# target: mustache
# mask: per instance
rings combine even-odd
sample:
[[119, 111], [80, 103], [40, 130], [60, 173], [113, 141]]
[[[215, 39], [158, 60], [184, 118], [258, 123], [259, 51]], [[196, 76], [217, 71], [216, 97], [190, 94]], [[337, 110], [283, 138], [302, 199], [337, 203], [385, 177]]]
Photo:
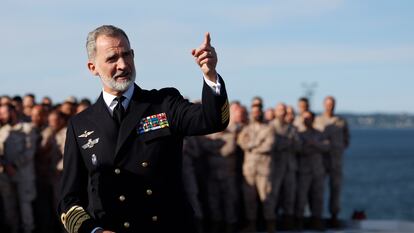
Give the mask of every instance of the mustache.
[[128, 77], [126, 78], [130, 79], [130, 76], [131, 72], [127, 71], [120, 71], [118, 72], [111, 78], [116, 79], [120, 77]]

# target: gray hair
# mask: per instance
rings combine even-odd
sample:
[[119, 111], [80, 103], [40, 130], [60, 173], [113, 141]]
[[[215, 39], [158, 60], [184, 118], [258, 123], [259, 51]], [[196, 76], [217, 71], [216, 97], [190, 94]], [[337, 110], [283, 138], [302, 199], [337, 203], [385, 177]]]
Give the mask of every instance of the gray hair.
[[130, 43], [128, 37], [125, 32], [121, 29], [112, 25], [103, 25], [88, 33], [87, 39], [86, 46], [88, 57], [88, 59], [93, 60], [96, 54], [96, 41], [99, 36], [103, 35], [113, 37], [123, 36], [127, 39], [128, 43]]

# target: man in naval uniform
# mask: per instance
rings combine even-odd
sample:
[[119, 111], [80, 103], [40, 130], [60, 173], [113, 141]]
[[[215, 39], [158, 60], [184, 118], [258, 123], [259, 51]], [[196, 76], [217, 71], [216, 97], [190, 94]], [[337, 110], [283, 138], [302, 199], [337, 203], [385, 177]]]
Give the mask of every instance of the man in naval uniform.
[[88, 52], [88, 67], [92, 74], [99, 76], [103, 86], [103, 91], [95, 104], [86, 110], [71, 118], [68, 125], [64, 157], [64, 169], [61, 182], [61, 197], [58, 210], [63, 224], [69, 233], [152, 232], [195, 232], [193, 217], [193, 212], [185, 194], [182, 179], [182, 145], [184, 136], [207, 134], [225, 129], [229, 120], [229, 107], [224, 83], [221, 77], [216, 73], [217, 55], [210, 43], [210, 35], [206, 33], [204, 41], [199, 48], [192, 50], [192, 54], [202, 71], [204, 78], [202, 97], [202, 104], [193, 104], [184, 99], [175, 88], [147, 91], [134, 84], [135, 76], [134, 52], [130, 47], [129, 39], [123, 30], [113, 26], [101, 26], [88, 34], [86, 47]]

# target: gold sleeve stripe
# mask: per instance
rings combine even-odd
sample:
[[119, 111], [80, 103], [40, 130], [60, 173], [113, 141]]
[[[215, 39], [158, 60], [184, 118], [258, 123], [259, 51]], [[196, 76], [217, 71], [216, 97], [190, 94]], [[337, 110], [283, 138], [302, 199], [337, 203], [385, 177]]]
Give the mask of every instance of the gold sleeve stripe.
[[68, 232], [74, 232], [74, 229], [77, 224], [78, 220], [83, 216], [83, 213], [79, 211], [71, 215], [70, 220], [71, 218], [71, 220], [67, 226], [69, 230], [70, 229], [72, 230]]
[[70, 208], [66, 213], [62, 213], [61, 216], [61, 221], [64, 225], [66, 229], [66, 216], [70, 214], [70, 213], [74, 211], [74, 209], [75, 209], [81, 206], [74, 206]]
[[228, 111], [223, 113], [222, 114], [222, 120], [224, 120], [224, 121], [228, 119], [229, 117], [229, 112]]
[[223, 125], [228, 119], [229, 121], [229, 116], [225, 116], [227, 117], [222, 117], [222, 121]]
[[228, 117], [227, 119], [222, 119], [222, 124], [224, 124], [228, 121]]
[[230, 116], [229, 102], [227, 99], [226, 101], [221, 108], [221, 122], [224, 124], [228, 120]]
[[72, 231], [77, 233], [83, 222], [91, 218], [90, 217], [89, 215], [84, 215], [82, 216], [76, 221], [76, 225], [75, 225], [73, 230], [75, 231]]
[[66, 213], [62, 213], [61, 218], [61, 220], [66, 230], [70, 233], [78, 233], [78, 231], [80, 227], [85, 220], [90, 219], [90, 217], [88, 213], [80, 206], [74, 205], [76, 206], [71, 207]]
[[229, 118], [229, 112], [228, 112], [222, 115], [222, 124], [224, 124]]
[[227, 108], [228, 110], [228, 100], [226, 100], [226, 101], [221, 108], [221, 110], [222, 112], [226, 110]]
[[229, 118], [230, 113], [229, 110], [229, 104], [227, 99], [226, 101], [221, 108], [222, 123], [224, 124]]

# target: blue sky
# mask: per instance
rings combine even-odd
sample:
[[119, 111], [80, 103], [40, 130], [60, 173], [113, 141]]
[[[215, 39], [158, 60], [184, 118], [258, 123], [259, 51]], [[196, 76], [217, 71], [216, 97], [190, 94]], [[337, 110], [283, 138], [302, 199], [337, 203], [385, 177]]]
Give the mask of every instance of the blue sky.
[[254, 95], [263, 96], [267, 108], [281, 101], [295, 105], [297, 98], [304, 94], [303, 83], [317, 83], [311, 108], [321, 111], [323, 96], [334, 95], [338, 101], [338, 111], [369, 113], [373, 112], [414, 113], [414, 1], [408, 0], [293, 0], [277, 1], [108, 1], [4, 0], [0, 9], [0, 24], [2, 31], [0, 38], [1, 53], [0, 58], [0, 94], [21, 95], [31, 91], [40, 98], [47, 95], [60, 102], [70, 95], [95, 99], [99, 94], [101, 87], [100, 81], [86, 70], [85, 38], [88, 32], [103, 24], [112, 24], [123, 28], [129, 36], [136, 55], [137, 82], [141, 87], [149, 89], [173, 86], [179, 89], [183, 95], [195, 100], [201, 96], [201, 73], [190, 54], [191, 49], [202, 43], [204, 32], [209, 31], [219, 56], [218, 70], [222, 75], [226, 83], [230, 100], [238, 99], [247, 105]]

